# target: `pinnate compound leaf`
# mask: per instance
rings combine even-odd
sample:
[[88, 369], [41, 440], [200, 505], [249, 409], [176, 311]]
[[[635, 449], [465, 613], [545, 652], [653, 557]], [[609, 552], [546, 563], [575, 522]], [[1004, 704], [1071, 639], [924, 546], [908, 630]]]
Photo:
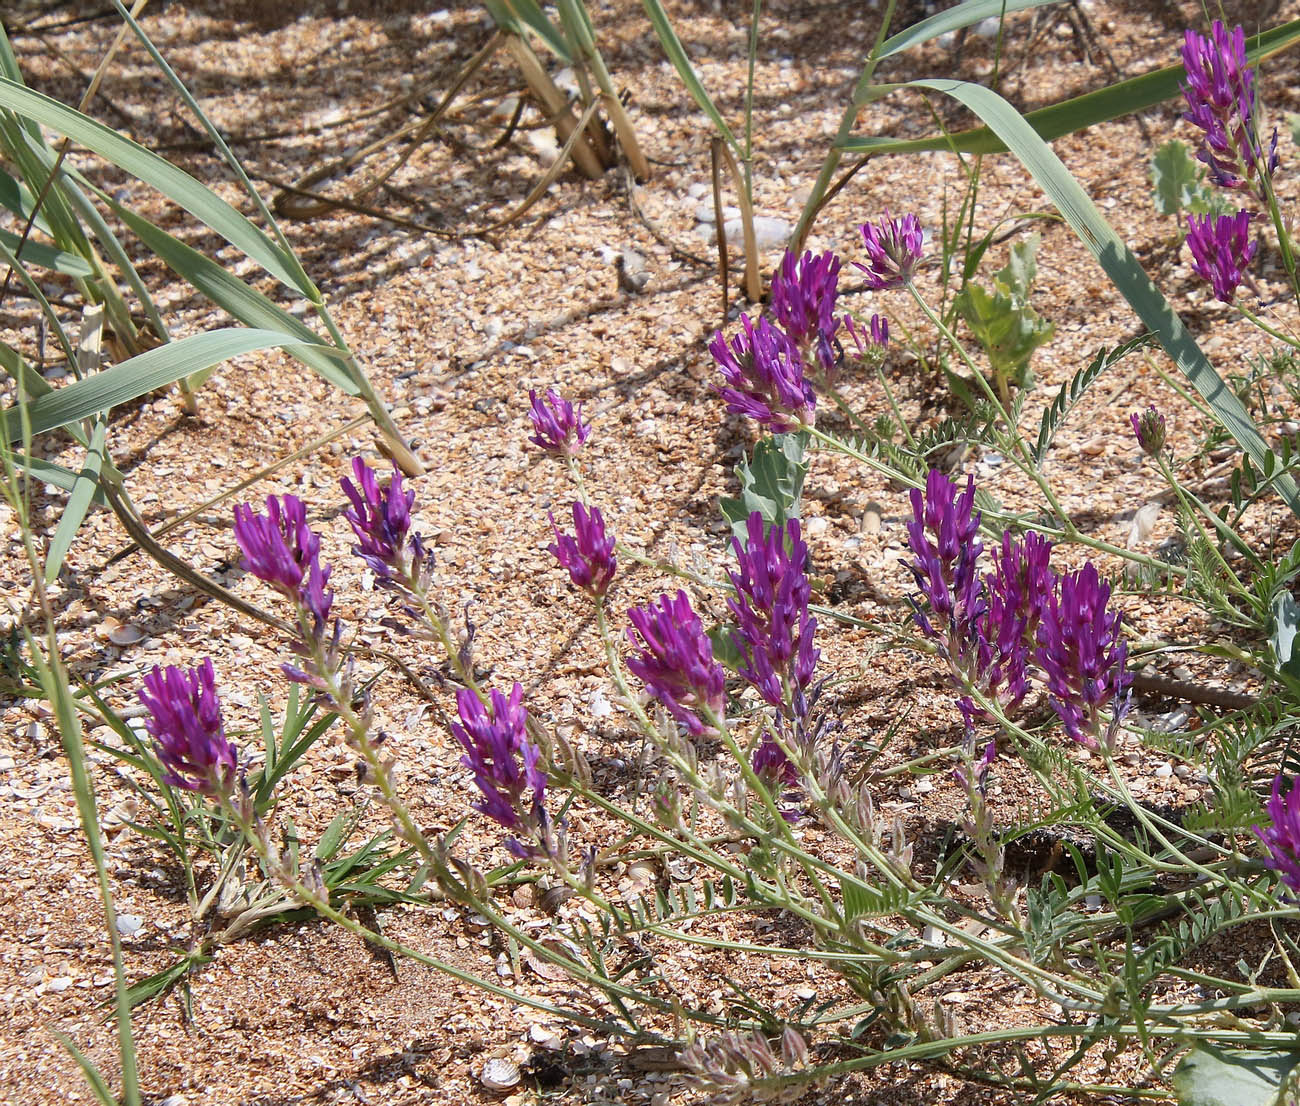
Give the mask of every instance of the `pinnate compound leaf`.
[[1200, 1044], [1184, 1057], [1174, 1073], [1173, 1080], [1177, 1101], [1182, 1106], [1286, 1106], [1288, 1076], [1300, 1061], [1300, 1050], [1269, 1052], [1237, 1050], [1223, 1050]]

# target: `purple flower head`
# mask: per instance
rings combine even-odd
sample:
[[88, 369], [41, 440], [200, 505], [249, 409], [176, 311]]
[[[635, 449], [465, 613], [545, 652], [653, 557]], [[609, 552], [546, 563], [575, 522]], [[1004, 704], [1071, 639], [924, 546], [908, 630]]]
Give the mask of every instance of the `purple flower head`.
[[581, 403], [575, 408], [571, 402], [563, 399], [554, 388], [547, 390], [544, 397], [539, 397], [535, 390], [528, 391], [531, 407], [529, 414], [535, 433], [528, 439], [547, 452], [566, 457], [574, 457], [589, 438], [591, 426], [581, 420]]
[[214, 669], [210, 658], [205, 658], [199, 667], [188, 671], [170, 666], [163, 670], [156, 666], [144, 678], [144, 687], [138, 694], [149, 713], [145, 726], [154, 743], [159, 759], [166, 770], [164, 780], [170, 785], [214, 797], [229, 796], [234, 785], [238, 759], [236, 749], [225, 736], [220, 704], [215, 687]]
[[984, 609], [975, 621], [977, 674], [984, 691], [996, 696], [1005, 707], [1013, 707], [1021, 702], [1028, 690], [1029, 665], [1039, 623], [1055, 586], [1056, 576], [1050, 567], [1051, 543], [1031, 530], [1021, 543], [1005, 531], [994, 564], [994, 571], [984, 576]]
[[787, 249], [772, 281], [770, 301], [772, 312], [787, 336], [807, 355], [815, 352], [824, 371], [832, 371], [835, 363], [833, 340], [840, 323], [834, 313], [841, 260], [831, 251], [816, 255], [808, 250], [801, 258]]
[[683, 724], [692, 736], [704, 734], [713, 724], [699, 715], [704, 709], [721, 718], [725, 706], [723, 669], [714, 659], [711, 643], [685, 592], [679, 590], [675, 598], [663, 594], [656, 603], [631, 608], [628, 613], [632, 625], [628, 630], [628, 639], [639, 652], [628, 660], [628, 667], [646, 686], [648, 693], [662, 704], [676, 721]]
[[320, 633], [328, 620], [333, 594], [325, 589], [332, 569], [319, 563], [320, 539], [307, 525], [305, 507], [295, 495], [285, 495], [282, 499], [271, 495], [267, 499], [267, 515], [256, 514], [248, 503], [234, 509], [234, 532], [237, 543], [244, 555], [244, 568], [306, 609], [313, 617]]
[[762, 513], [755, 510], [747, 519], [747, 542], [732, 538], [738, 569], [728, 573], [737, 593], [727, 601], [738, 628], [732, 639], [743, 659], [739, 673], [755, 688], [767, 703], [783, 712], [794, 714], [797, 703], [804, 702], [820, 652], [812, 647], [817, 622], [808, 613], [811, 588], [805, 571], [809, 549], [802, 539], [798, 519], [769, 527], [765, 535]]
[[[376, 474], [361, 458], [353, 458], [352, 466], [356, 481], [355, 485], [345, 477], [340, 480], [342, 489], [352, 505], [344, 514], [360, 543], [352, 548], [381, 580], [406, 576], [413, 565], [408, 565], [405, 558], [407, 537], [411, 522], [410, 512], [415, 500], [415, 491], [404, 491], [401, 471], [395, 466], [390, 484], [384, 490], [379, 487]], [[412, 552], [419, 548], [412, 542]]]
[[606, 532], [603, 518], [598, 508], [593, 507], [589, 512], [576, 500], [571, 506], [576, 536], [563, 535], [556, 524], [553, 515], [549, 516], [557, 541], [548, 547], [550, 551], [569, 573], [574, 585], [585, 590], [595, 598], [604, 595], [614, 578], [618, 563], [614, 555], [616, 541], [613, 535]]
[[1216, 298], [1225, 303], [1231, 303], [1248, 266], [1255, 255], [1259, 244], [1250, 235], [1251, 214], [1241, 210], [1234, 216], [1189, 215], [1188, 220], [1189, 233], [1186, 240], [1193, 257], [1193, 270], [1211, 284]]
[[805, 378], [803, 361], [796, 346], [784, 332], [762, 317], [756, 326], [747, 315], [741, 315], [742, 331], [728, 343], [719, 330], [708, 347], [720, 369], [726, 386], [718, 389], [732, 412], [753, 419], [773, 433], [784, 433], [812, 423], [814, 418], [815, 396], [811, 385]]
[[1198, 158], [1208, 166], [1213, 181], [1224, 188], [1244, 188], [1252, 177], [1271, 175], [1278, 165], [1276, 132], [1267, 157], [1263, 152], [1258, 140], [1253, 70], [1247, 64], [1244, 30], [1238, 25], [1229, 33], [1221, 21], [1215, 20], [1208, 37], [1187, 29], [1181, 55], [1188, 82], [1181, 87], [1188, 106], [1183, 117], [1204, 132]]
[[1140, 449], [1149, 456], [1157, 456], [1163, 448], [1166, 438], [1166, 422], [1162, 413], [1158, 411], [1154, 405], [1150, 405], [1144, 412], [1133, 412], [1130, 417], [1130, 423]]
[[854, 261], [855, 266], [866, 275], [868, 286], [875, 291], [901, 287], [910, 282], [915, 268], [922, 256], [924, 245], [923, 233], [917, 217], [910, 214], [894, 220], [886, 210], [884, 218], [877, 223], [861, 225], [860, 230], [868, 257], [866, 265]]
[[939, 628], [918, 611], [916, 615], [918, 624], [929, 637], [947, 637], [951, 643], [966, 638], [970, 627], [983, 609], [981, 582], [977, 570], [977, 562], [983, 547], [977, 538], [981, 516], [974, 512], [974, 477], [969, 475], [965, 491], [959, 494], [957, 486], [940, 471], [931, 469], [928, 474], [925, 491], [912, 489], [913, 520], [907, 524], [910, 547], [914, 555], [910, 568]]
[[860, 359], [873, 363], [882, 359], [889, 342], [889, 329], [887, 319], [879, 314], [872, 314], [868, 331], [859, 326], [850, 315], [845, 314], [842, 321]]
[[545, 825], [544, 803], [547, 777], [540, 764], [540, 749], [527, 737], [527, 714], [522, 705], [522, 687], [516, 682], [508, 698], [497, 689], [490, 692], [490, 708], [485, 706], [471, 689], [457, 691], [457, 705], [460, 722], [451, 724], [452, 734], [466, 751], [460, 762], [472, 771], [483, 799], [473, 807], [510, 831], [535, 830]]
[[1282, 777], [1279, 773], [1273, 780], [1271, 797], [1265, 806], [1271, 823], [1268, 827], [1253, 826], [1252, 830], [1269, 852], [1264, 864], [1278, 873], [1284, 883], [1293, 894], [1300, 894], [1300, 779], [1294, 779], [1286, 796], [1282, 792]]
[[[1110, 583], [1101, 580], [1093, 563], [1088, 563], [1080, 570], [1063, 575], [1045, 607], [1037, 631], [1036, 661], [1046, 675], [1051, 704], [1061, 719], [1069, 737], [1090, 748], [1097, 748], [1101, 737], [1109, 742], [1128, 708], [1130, 676], [1125, 670], [1128, 648], [1121, 635], [1121, 614], [1107, 609], [1111, 590]], [[1104, 735], [1099, 718], [1100, 709], [1109, 705], [1113, 720]]]

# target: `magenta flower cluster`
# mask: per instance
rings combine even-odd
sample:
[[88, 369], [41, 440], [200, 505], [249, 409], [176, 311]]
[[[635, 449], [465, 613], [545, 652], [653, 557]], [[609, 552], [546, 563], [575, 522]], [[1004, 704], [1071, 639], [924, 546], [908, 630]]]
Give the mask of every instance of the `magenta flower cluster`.
[[545, 452], [569, 458], [575, 457], [589, 437], [591, 426], [582, 420], [581, 406], [564, 399], [554, 388], [547, 390], [544, 396], [539, 396], [534, 389], [529, 391], [530, 407], [529, 416], [535, 432], [529, 439]]
[[647, 692], [695, 737], [715, 729], [711, 716], [721, 718], [725, 705], [723, 668], [714, 658], [712, 645], [685, 592], [679, 590], [675, 597], [663, 594], [656, 602], [629, 609], [628, 616], [632, 624], [626, 633], [637, 654], [628, 660], [628, 668], [645, 684]]
[[589, 511], [580, 503], [575, 501], [571, 508], [575, 531], [573, 536], [562, 533], [556, 523], [553, 514], [549, 516], [556, 540], [548, 548], [569, 574], [574, 585], [586, 591], [593, 597], [602, 597], [612, 582], [617, 570], [617, 560], [615, 556], [616, 538], [606, 531], [603, 517], [598, 508], [592, 507]]
[[806, 714], [807, 695], [820, 651], [812, 646], [817, 623], [808, 613], [811, 590], [807, 575], [808, 547], [802, 539], [798, 519], [766, 528], [762, 514], [756, 511], [747, 519], [747, 539], [743, 545], [738, 538], [732, 540], [738, 568], [728, 573], [736, 593], [727, 603], [738, 627], [731, 637], [742, 658], [740, 673], [768, 704], [792, 718]]
[[835, 314], [841, 260], [831, 251], [816, 255], [807, 250], [800, 259], [788, 249], [772, 280], [770, 298], [771, 311], [787, 337], [800, 349], [814, 351], [823, 371], [833, 371], [836, 359], [834, 340], [840, 321]]
[[1210, 216], [1188, 215], [1188, 233], [1186, 241], [1193, 257], [1193, 270], [1211, 285], [1216, 299], [1231, 304], [1259, 245], [1251, 235], [1251, 213], [1241, 210], [1234, 215]]
[[[1051, 544], [1033, 531], [1019, 541], [1004, 531], [991, 573], [978, 572], [983, 545], [977, 538], [980, 516], [974, 511], [975, 485], [969, 476], [964, 492], [935, 469], [928, 475], [925, 491], [912, 492], [913, 518], [907, 527], [913, 558], [910, 568], [928, 607], [928, 614], [917, 608], [915, 617], [923, 632], [937, 643], [962, 689], [971, 686], [1010, 710], [1023, 699], [1034, 676], [1046, 685], [1052, 705], [1070, 738], [1093, 749], [1102, 741], [1110, 742], [1127, 709], [1130, 677], [1126, 672], [1127, 647], [1121, 636], [1121, 615], [1109, 609], [1110, 587], [1091, 564], [1060, 576], [1050, 568]], [[981, 714], [969, 696], [959, 704], [970, 726]], [[1109, 708], [1111, 720], [1104, 728], [1100, 711]]]
[[1158, 456], [1163, 449], [1166, 439], [1166, 421], [1164, 415], [1152, 404], [1145, 411], [1131, 413], [1130, 422], [1139, 448], [1149, 456]]
[[1238, 25], [1229, 33], [1222, 21], [1214, 20], [1209, 37], [1187, 29], [1181, 56], [1188, 81], [1181, 87], [1188, 107], [1183, 117], [1203, 132], [1198, 158], [1208, 166], [1212, 181], [1224, 188], [1245, 188], [1251, 179], [1273, 174], [1278, 165], [1276, 129], [1266, 156], [1259, 141], [1253, 69], [1247, 63], [1244, 30]]
[[1279, 773], [1274, 779], [1270, 798], [1265, 807], [1271, 823], [1266, 827], [1254, 826], [1253, 831], [1267, 850], [1266, 865], [1278, 873], [1282, 881], [1294, 895], [1300, 895], [1300, 779], [1293, 779], [1289, 790], [1284, 794], [1282, 790], [1282, 777]]
[[205, 658], [200, 666], [188, 671], [170, 666], [161, 670], [157, 665], [144, 678], [144, 687], [137, 693], [148, 714], [145, 724], [165, 773], [164, 781], [170, 785], [214, 797], [229, 796], [234, 786], [238, 764], [237, 751], [225, 734], [220, 702], [216, 691], [214, 669], [210, 658]]
[[322, 634], [329, 617], [334, 593], [325, 590], [332, 570], [320, 563], [320, 537], [307, 525], [305, 505], [295, 495], [267, 497], [267, 514], [255, 513], [251, 505], [237, 506], [234, 511], [234, 536], [244, 556], [244, 569], [282, 593], [310, 615], [314, 622], [317, 635]]
[[813, 422], [816, 402], [811, 382], [806, 378], [804, 360], [797, 346], [785, 332], [763, 317], [755, 325], [747, 315], [741, 315], [742, 332], [728, 342], [720, 330], [708, 346], [721, 371], [725, 384], [719, 391], [732, 413], [750, 418], [773, 433], [786, 433]]
[[427, 555], [420, 535], [409, 536], [415, 493], [404, 489], [401, 472], [395, 465], [390, 483], [384, 489], [379, 486], [376, 473], [358, 456], [351, 462], [356, 484], [344, 477], [339, 482], [352, 507], [343, 512], [359, 542], [352, 549], [367, 565], [381, 583], [412, 580]]
[[914, 271], [924, 253], [924, 235], [918, 219], [913, 213], [895, 219], [887, 213], [879, 222], [861, 225], [860, 231], [868, 259], [866, 264], [855, 262], [854, 266], [865, 275], [868, 286], [877, 291], [902, 287], [911, 281]]
[[[527, 735], [527, 714], [522, 704], [523, 688], [516, 682], [508, 697], [498, 690], [491, 690], [486, 707], [474, 690], [463, 688], [457, 692], [458, 723], [451, 723], [451, 732], [466, 752], [461, 761], [474, 775], [475, 783], [483, 798], [473, 807], [512, 833], [524, 833], [534, 840], [546, 830], [545, 796], [548, 779], [543, 767], [540, 749]], [[513, 838], [505, 843], [516, 856], [533, 856], [533, 848]]]

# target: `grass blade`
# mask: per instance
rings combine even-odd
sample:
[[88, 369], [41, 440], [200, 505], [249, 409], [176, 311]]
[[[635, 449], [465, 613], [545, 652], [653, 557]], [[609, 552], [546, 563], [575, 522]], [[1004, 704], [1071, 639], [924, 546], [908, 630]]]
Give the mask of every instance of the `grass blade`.
[[8, 78], [0, 77], [0, 106], [25, 119], [32, 120], [83, 145], [153, 187], [246, 254], [278, 280], [309, 298], [315, 289], [299, 285], [295, 267], [284, 258], [282, 251], [243, 215], [188, 174], [157, 155], [80, 112]]
[[922, 20], [887, 39], [878, 51], [878, 58], [882, 60], [951, 31], [958, 30], [988, 18], [997, 18], [1004, 14], [1045, 6], [1063, 0], [966, 0], [966, 2]]
[[309, 345], [275, 330], [224, 328], [189, 337], [138, 355], [101, 372], [4, 412], [6, 440], [12, 442], [23, 436], [23, 413], [29, 418], [29, 432], [34, 435], [98, 414], [233, 357], [275, 347], [286, 349]]
[[107, 424], [107, 417], [101, 417], [96, 423], [81, 471], [77, 474], [56, 530], [50, 541], [46, 559], [45, 579], [48, 584], [56, 578], [74, 538], [95, 499], [105, 456]]
[[[1186, 73], [1180, 64], [1141, 75], [1025, 114], [1022, 118], [1044, 139], [1049, 141], [1091, 126], [1143, 110], [1178, 96]], [[1007, 147], [994, 130], [986, 126], [926, 138], [906, 140], [871, 136], [851, 137], [840, 145], [845, 152], [873, 153], [903, 153], [941, 150], [973, 155], [1006, 152]], [[1254, 66], [1266, 55], [1274, 54], [1300, 41], [1300, 19], [1247, 38], [1247, 59]]]
[[[909, 87], [926, 88], [952, 97], [977, 114], [1020, 160], [1097, 259], [1104, 271], [1181, 371], [1211, 407], [1222, 424], [1257, 466], [1271, 473], [1278, 463], [1239, 399], [1218, 374], [1170, 304], [1148, 276], [1134, 254], [1118, 236], [1056, 154], [1008, 102], [990, 89], [966, 82], [944, 79], [925, 79], [907, 83]], [[1293, 512], [1300, 516], [1300, 490], [1288, 475], [1277, 479], [1278, 492]]]

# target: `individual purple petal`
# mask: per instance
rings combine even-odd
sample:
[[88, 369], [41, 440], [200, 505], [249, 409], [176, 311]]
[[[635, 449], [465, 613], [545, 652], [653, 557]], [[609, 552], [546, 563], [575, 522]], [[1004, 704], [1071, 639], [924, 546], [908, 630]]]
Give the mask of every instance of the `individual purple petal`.
[[571, 402], [563, 399], [554, 388], [547, 390], [544, 397], [539, 397], [535, 390], [529, 390], [530, 408], [529, 416], [535, 432], [529, 440], [547, 452], [562, 456], [574, 457], [589, 438], [591, 427], [582, 421], [580, 404], [576, 408]]
[[603, 596], [614, 579], [617, 568], [617, 561], [614, 555], [616, 540], [613, 534], [607, 534], [600, 510], [594, 507], [589, 512], [576, 500], [572, 505], [575, 534], [571, 536], [562, 533], [556, 524], [553, 515], [549, 516], [557, 541], [547, 548], [569, 573], [573, 584], [595, 597]]
[[1193, 270], [1211, 284], [1216, 298], [1225, 303], [1231, 303], [1258, 246], [1250, 232], [1251, 213], [1241, 210], [1235, 215], [1205, 216], [1189, 215], [1188, 220], [1189, 233], [1186, 240], [1193, 257]]
[[233, 788], [238, 762], [236, 749], [225, 736], [220, 703], [215, 687], [215, 675], [211, 659], [206, 657], [199, 667], [188, 671], [172, 666], [162, 669], [156, 666], [145, 677], [139, 697], [149, 714], [145, 724], [166, 773], [163, 780], [171, 785], [215, 797], [228, 796]]
[[631, 608], [628, 613], [631, 624], [627, 637], [638, 653], [628, 660], [628, 667], [646, 686], [647, 692], [661, 703], [675, 720], [684, 725], [690, 734], [697, 736], [711, 729], [714, 723], [701, 714], [706, 712], [720, 718], [724, 709], [724, 672], [713, 656], [712, 645], [685, 592], [680, 590], [675, 597], [662, 595], [656, 603]]
[[855, 267], [865, 274], [868, 286], [875, 291], [901, 287], [909, 283], [924, 251], [924, 236], [917, 217], [911, 214], [895, 219], [886, 212], [884, 218], [875, 224], [868, 223], [861, 226], [860, 230], [868, 258], [867, 264], [854, 262]]
[[816, 400], [811, 384], [805, 379], [804, 364], [797, 348], [784, 332], [763, 318], [755, 325], [747, 315], [741, 315], [742, 332], [728, 343], [720, 330], [710, 343], [709, 349], [719, 367], [726, 385], [718, 389], [732, 412], [753, 419], [772, 433], [785, 433], [813, 423]]
[[1282, 777], [1280, 773], [1274, 777], [1270, 799], [1265, 806], [1271, 824], [1262, 828], [1257, 825], [1251, 828], [1269, 853], [1264, 863], [1278, 873], [1282, 881], [1293, 894], [1300, 894], [1300, 779], [1292, 779], [1289, 791], [1284, 795], [1282, 791]]

